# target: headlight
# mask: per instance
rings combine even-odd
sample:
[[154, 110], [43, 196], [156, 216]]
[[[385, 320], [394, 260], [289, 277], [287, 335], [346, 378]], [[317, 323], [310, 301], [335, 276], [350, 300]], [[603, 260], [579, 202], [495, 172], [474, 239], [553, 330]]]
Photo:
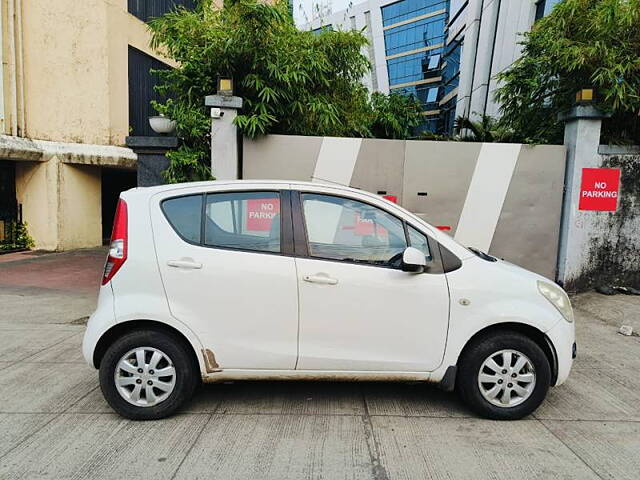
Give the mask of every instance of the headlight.
[[538, 280], [537, 285], [539, 291], [561, 314], [569, 323], [573, 322], [573, 311], [568, 296], [564, 290], [556, 285]]

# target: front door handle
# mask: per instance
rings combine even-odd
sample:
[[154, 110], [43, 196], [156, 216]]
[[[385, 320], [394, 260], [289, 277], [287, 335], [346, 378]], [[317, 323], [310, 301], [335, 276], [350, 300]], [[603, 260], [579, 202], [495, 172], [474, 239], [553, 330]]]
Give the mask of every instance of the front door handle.
[[167, 263], [168, 266], [177, 268], [188, 269], [201, 269], [203, 265], [199, 263], [193, 261], [185, 260], [169, 260]]
[[332, 278], [325, 274], [318, 274], [314, 275], [304, 275], [303, 280], [307, 282], [328, 285], [335, 285], [338, 283], [338, 279]]

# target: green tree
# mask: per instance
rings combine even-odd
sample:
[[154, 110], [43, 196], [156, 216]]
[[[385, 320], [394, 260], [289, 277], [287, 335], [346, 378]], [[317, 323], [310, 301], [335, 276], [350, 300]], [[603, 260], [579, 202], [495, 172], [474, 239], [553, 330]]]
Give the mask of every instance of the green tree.
[[640, 0], [564, 0], [555, 7], [551, 14], [537, 22], [530, 33], [525, 34], [522, 57], [508, 70], [497, 76], [502, 85], [495, 96], [502, 106], [501, 123], [519, 134], [520, 140], [536, 143], [562, 143], [563, 125], [557, 118], [558, 114], [569, 110], [575, 102], [576, 91], [585, 88], [594, 88], [596, 95], [596, 105], [613, 116], [602, 124], [604, 141], [623, 142], [640, 142]]
[[514, 133], [500, 121], [488, 115], [482, 115], [479, 120], [472, 120], [467, 117], [458, 117], [455, 121], [454, 128], [456, 135], [453, 140], [471, 142], [508, 142], [513, 141]]
[[388, 95], [376, 92], [371, 95], [372, 116], [373, 115], [370, 127], [370, 133], [373, 137], [380, 138], [405, 139], [412, 136], [414, 127], [418, 126], [423, 121], [421, 104], [413, 96], [406, 96], [395, 93]]
[[159, 112], [175, 120], [178, 134], [183, 140], [183, 145], [176, 151], [170, 153], [171, 165], [165, 173], [166, 180], [171, 182], [211, 178], [208, 167], [209, 149], [209, 119], [203, 103], [205, 95], [215, 93], [218, 76], [234, 77], [236, 94], [244, 99], [243, 109], [235, 120], [242, 134], [253, 137], [270, 133], [310, 135], [405, 138], [421, 119], [416, 100], [378, 94], [371, 96], [361, 81], [370, 68], [368, 60], [361, 52], [367, 41], [362, 32], [327, 31], [318, 35], [297, 30], [292, 20], [285, 0], [271, 6], [255, 0], [239, 0], [225, 3], [225, 7], [219, 10], [212, 8], [211, 0], [202, 0], [194, 11], [180, 8], [151, 22], [152, 46], [165, 52], [178, 63], [178, 67], [160, 73], [163, 82], [158, 90], [170, 100], [153, 105]]

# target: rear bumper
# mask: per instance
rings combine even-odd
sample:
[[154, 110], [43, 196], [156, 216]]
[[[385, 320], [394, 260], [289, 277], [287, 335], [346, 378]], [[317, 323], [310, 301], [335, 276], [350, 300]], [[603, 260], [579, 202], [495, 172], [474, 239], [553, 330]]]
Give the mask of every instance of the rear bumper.
[[568, 377], [571, 370], [576, 351], [575, 332], [575, 323], [570, 323], [562, 319], [555, 326], [545, 333], [553, 345], [555, 351], [558, 365], [555, 386], [560, 385], [565, 382]]
[[93, 361], [95, 348], [100, 339], [105, 332], [115, 325], [114, 297], [111, 282], [106, 285], [101, 287], [96, 310], [89, 318], [83, 340], [82, 347], [82, 353], [87, 363], [92, 367], [97, 368]]

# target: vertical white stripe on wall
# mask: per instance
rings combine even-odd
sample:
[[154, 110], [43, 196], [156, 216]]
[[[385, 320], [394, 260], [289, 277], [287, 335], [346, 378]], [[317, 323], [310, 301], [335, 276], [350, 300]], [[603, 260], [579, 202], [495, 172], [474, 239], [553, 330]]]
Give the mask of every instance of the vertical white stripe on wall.
[[312, 176], [312, 181], [317, 182], [337, 183], [349, 187], [361, 145], [362, 139], [358, 138], [346, 138], [324, 137], [322, 143], [318, 156], [314, 172]]
[[456, 240], [466, 246], [472, 246], [485, 251], [489, 250], [508, 189], [517, 161], [521, 146], [520, 144], [502, 144], [484, 143], [481, 148], [459, 221], [455, 236]]

